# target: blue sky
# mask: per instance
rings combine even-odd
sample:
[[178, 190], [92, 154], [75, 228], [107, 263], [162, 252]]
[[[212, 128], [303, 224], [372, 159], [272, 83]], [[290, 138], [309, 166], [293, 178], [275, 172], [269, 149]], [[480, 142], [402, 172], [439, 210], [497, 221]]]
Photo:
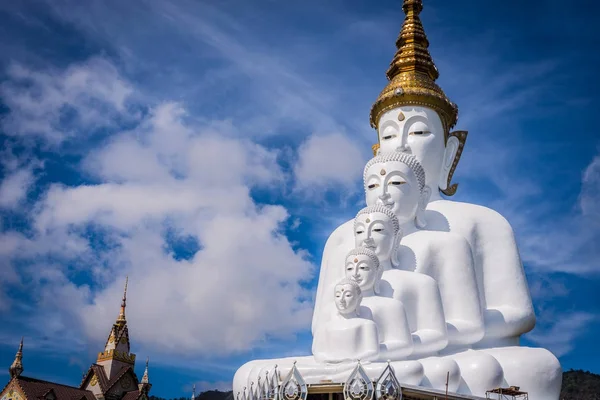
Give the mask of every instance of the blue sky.
[[[25, 374], [75, 385], [101, 348], [118, 311], [124, 277], [129, 274], [128, 318], [134, 351], [141, 361], [149, 355], [154, 395], [171, 397], [189, 394], [193, 382], [202, 389], [227, 388], [237, 367], [249, 359], [309, 354], [312, 304], [322, 249], [329, 234], [362, 206], [361, 173], [377, 135], [368, 125], [369, 108], [382, 88], [402, 20], [400, 1], [157, 1], [32, 1], [0, 2], [0, 125], [2, 145], [0, 164], [0, 317], [0, 365], [10, 366], [21, 335], [25, 335]], [[596, 2], [578, 0], [567, 6], [559, 0], [490, 2], [426, 0], [422, 18], [440, 74], [439, 84], [460, 109], [458, 127], [471, 133], [454, 179], [461, 184], [455, 199], [485, 205], [502, 213], [515, 229], [538, 317], [536, 328], [522, 339], [524, 344], [549, 348], [559, 357], [564, 368], [598, 370], [600, 322], [600, 136], [597, 122], [599, 43]]]

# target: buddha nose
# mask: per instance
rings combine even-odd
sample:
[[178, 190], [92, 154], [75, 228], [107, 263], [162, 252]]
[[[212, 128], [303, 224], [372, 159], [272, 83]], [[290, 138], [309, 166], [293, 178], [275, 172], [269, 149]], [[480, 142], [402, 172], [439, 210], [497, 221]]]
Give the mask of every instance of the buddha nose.
[[396, 149], [397, 152], [410, 152], [411, 150], [409, 144], [408, 145], [407, 135], [402, 135], [401, 138], [400, 144]]
[[378, 202], [383, 205], [386, 206], [390, 205], [391, 203], [391, 196], [388, 192], [387, 194], [387, 189], [388, 188], [384, 187], [384, 193], [378, 196]]

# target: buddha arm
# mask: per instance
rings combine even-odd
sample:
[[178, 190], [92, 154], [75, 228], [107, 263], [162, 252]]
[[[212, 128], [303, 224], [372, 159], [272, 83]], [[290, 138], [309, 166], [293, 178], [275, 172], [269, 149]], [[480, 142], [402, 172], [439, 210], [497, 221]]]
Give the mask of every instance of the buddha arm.
[[315, 334], [319, 326], [327, 321], [335, 310], [333, 299], [333, 287], [338, 280], [344, 277], [344, 272], [343, 267], [345, 254], [353, 248], [354, 243], [353, 224], [353, 220], [350, 220], [338, 227], [329, 237], [324, 248], [318, 282], [312, 322], [312, 333]]
[[484, 316], [485, 338], [503, 338], [516, 337], [531, 330], [535, 324], [535, 317], [525, 275], [512, 229], [508, 221], [498, 213], [488, 208], [472, 204], [441, 200], [429, 203], [428, 209], [441, 213], [447, 220], [452, 232], [459, 234], [467, 239], [472, 249], [477, 284]]
[[335, 363], [359, 359], [369, 361], [377, 359], [379, 352], [378, 330], [376, 324], [370, 320], [356, 317], [349, 320], [344, 320], [339, 318], [335, 318], [329, 323], [333, 323], [329, 328], [325, 328], [323, 332], [325, 346], [320, 350], [314, 354], [316, 360], [322, 362], [331, 362]]
[[394, 298], [401, 300], [408, 313], [413, 315], [408, 317], [413, 321], [411, 328], [412, 337], [414, 349], [413, 356], [426, 356], [436, 352], [445, 348], [448, 342], [444, 314], [439, 291], [437, 284], [434, 279], [428, 276], [414, 272], [398, 271], [402, 274], [401, 279], [395, 282], [394, 293]]
[[483, 288], [485, 301], [484, 318], [487, 338], [502, 338], [519, 336], [533, 329], [535, 322], [535, 315], [525, 275], [512, 228], [506, 220], [499, 214], [489, 209], [491, 214], [486, 221], [479, 222], [471, 242], [474, 251], [475, 263], [482, 266], [475, 271], [479, 272], [478, 281]]
[[[435, 240], [434, 245], [435, 250], [431, 252], [434, 256], [430, 258], [433, 263], [428, 267], [430, 274], [437, 282], [439, 287], [447, 326], [449, 344], [465, 345], [474, 344], [483, 338], [485, 329], [475, 275], [472, 255], [470, 245], [461, 235], [446, 232], [436, 233], [439, 240]], [[429, 257], [423, 257], [426, 261]]]
[[380, 359], [385, 360], [389, 359], [394, 360], [400, 360], [410, 355], [413, 351], [413, 346], [411, 334], [405, 309], [401, 302], [393, 299], [383, 298], [382, 307], [373, 310], [373, 316], [379, 330], [380, 336]]

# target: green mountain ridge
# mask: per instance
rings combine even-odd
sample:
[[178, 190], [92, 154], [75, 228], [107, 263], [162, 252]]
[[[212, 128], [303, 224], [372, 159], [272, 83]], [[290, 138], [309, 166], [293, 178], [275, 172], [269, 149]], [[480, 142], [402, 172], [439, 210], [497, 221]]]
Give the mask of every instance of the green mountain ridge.
[[[600, 400], [600, 375], [581, 370], [574, 370], [572, 369], [563, 373], [563, 379], [560, 400]], [[212, 390], [203, 392], [196, 396], [196, 400], [234, 400], [232, 391], [228, 391], [224, 392], [216, 390]], [[150, 396], [150, 400], [166, 400], [168, 399], [154, 396]], [[191, 397], [182, 397], [170, 399], [171, 400], [190, 400]]]

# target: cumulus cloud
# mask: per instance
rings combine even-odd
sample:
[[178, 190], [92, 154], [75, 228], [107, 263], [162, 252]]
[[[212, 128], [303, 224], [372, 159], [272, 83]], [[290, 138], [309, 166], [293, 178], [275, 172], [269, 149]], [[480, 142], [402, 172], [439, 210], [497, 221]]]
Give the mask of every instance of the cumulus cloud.
[[[237, 135], [219, 131], [220, 124], [212, 121], [200, 124], [188, 118], [183, 104], [167, 102], [150, 107], [145, 117], [140, 120], [125, 106], [132, 87], [106, 61], [92, 60], [82, 65], [105, 69], [101, 77], [91, 77], [78, 66], [50, 74], [12, 68], [12, 81], [4, 85], [3, 98], [12, 93], [21, 79], [29, 79], [42, 95], [34, 101], [44, 109], [34, 113], [29, 93], [11, 103], [10, 124], [23, 135], [42, 133], [57, 146], [71, 133], [88, 129], [97, 118], [110, 120], [112, 114], [93, 111], [99, 100], [137, 124], [127, 131], [115, 131], [100, 145], [88, 151], [80, 165], [89, 182], [74, 186], [52, 183], [29, 212], [32, 230], [26, 237], [11, 231], [12, 245], [3, 246], [3, 252], [9, 260], [21, 260], [20, 274], [30, 277], [27, 283], [35, 292], [33, 300], [40, 308], [29, 317], [45, 320], [43, 336], [56, 337], [72, 329], [75, 320], [85, 338], [100, 344], [116, 315], [125, 274], [130, 276], [128, 312], [131, 331], [137, 344], [156, 353], [209, 355], [237, 353], [259, 344], [267, 337], [288, 337], [309, 325], [312, 309], [311, 297], [303, 285], [314, 277], [314, 267], [305, 251], [294, 246], [283, 233], [290, 214], [283, 206], [258, 203], [250, 194], [254, 188], [275, 188], [285, 176], [277, 162], [278, 153]], [[71, 132], [58, 129], [61, 109], [65, 104], [75, 107], [78, 115]], [[198, 243], [186, 256], [180, 257], [173, 245], [185, 240]], [[88, 277], [83, 283], [74, 280], [77, 272]], [[34, 119], [39, 131], [26, 124], [29, 118]], [[13, 194], [6, 203], [16, 202], [19, 196]], [[25, 186], [13, 183], [6, 188]]]
[[131, 118], [136, 116], [126, 113], [127, 99], [132, 95], [133, 87], [120, 77], [115, 66], [103, 58], [97, 57], [82, 63], [72, 65], [63, 71], [51, 69], [41, 71], [33, 70], [26, 66], [16, 63], [11, 64], [7, 71], [8, 79], [0, 85], [0, 97], [11, 113], [1, 121], [4, 134], [32, 138], [40, 138], [49, 144], [55, 145], [75, 135], [88, 135], [108, 126], [113, 126], [116, 121], [121, 121], [125, 117]]
[[300, 147], [298, 153], [298, 161], [294, 168], [294, 172], [297, 180], [297, 189], [308, 190], [318, 185], [320, 191], [324, 187], [329, 187], [337, 185], [350, 186], [354, 184], [360, 179], [366, 160], [365, 154], [357, 144], [341, 133], [334, 133], [326, 135], [311, 135]]
[[11, 209], [17, 207], [26, 197], [27, 193], [34, 181], [33, 173], [31, 169], [25, 168], [16, 171], [7, 176], [0, 184], [0, 207]]

